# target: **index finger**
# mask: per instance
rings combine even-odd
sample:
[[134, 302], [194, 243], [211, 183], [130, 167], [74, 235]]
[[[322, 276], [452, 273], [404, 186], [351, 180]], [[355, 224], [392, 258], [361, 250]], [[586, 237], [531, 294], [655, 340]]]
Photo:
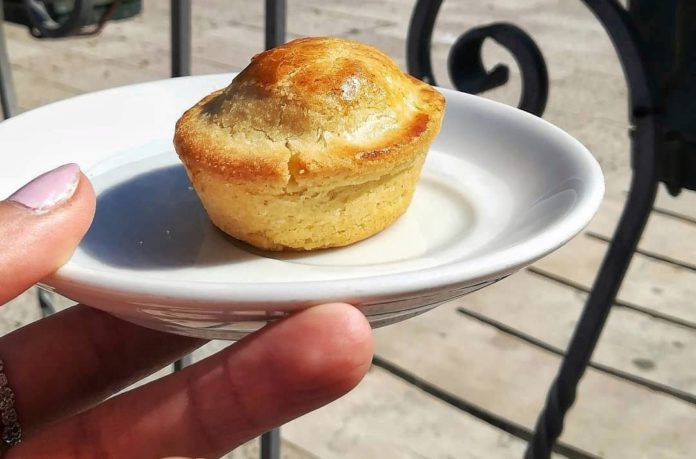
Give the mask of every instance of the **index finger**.
[[371, 362], [372, 344], [370, 325], [360, 311], [343, 303], [310, 308], [264, 329], [228, 348], [179, 372], [112, 399], [94, 409], [49, 426], [10, 451], [7, 457], [114, 457], [145, 458], [175, 456], [198, 457], [217, 457], [263, 432], [334, 400], [354, 387], [365, 374]]
[[12, 299], [57, 269], [66, 262], [75, 249], [91, 223], [94, 214], [95, 204], [94, 192], [88, 178], [78, 171], [78, 180], [77, 187], [72, 195], [58, 206], [46, 212], [38, 212], [9, 201], [0, 201], [0, 305]]

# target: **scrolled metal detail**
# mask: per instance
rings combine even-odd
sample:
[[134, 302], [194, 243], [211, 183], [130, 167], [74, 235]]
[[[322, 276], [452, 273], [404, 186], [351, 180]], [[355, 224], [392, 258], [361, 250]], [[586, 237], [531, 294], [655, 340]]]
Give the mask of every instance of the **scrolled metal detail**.
[[547, 68], [542, 53], [532, 38], [519, 27], [508, 23], [496, 23], [473, 29], [459, 37], [450, 51], [448, 62], [450, 77], [456, 88], [467, 93], [477, 94], [507, 83], [509, 76], [509, 68], [503, 64], [496, 65], [490, 72], [485, 69], [481, 56], [483, 43], [487, 39], [492, 39], [509, 51], [516, 61], [522, 75], [522, 88], [518, 108], [539, 116], [543, 114], [548, 99], [549, 83]]
[[[512, 54], [520, 70], [522, 77], [522, 90], [517, 107], [541, 117], [548, 98], [549, 79], [545, 61], [539, 48], [531, 37], [524, 30], [510, 23], [495, 23], [472, 29], [458, 37], [450, 51], [448, 58], [448, 67], [451, 81], [458, 90], [473, 94], [478, 94], [507, 83], [509, 76], [509, 69], [506, 65], [498, 64], [490, 71], [485, 70], [481, 56], [482, 47], [485, 39], [492, 39]], [[410, 74], [434, 86], [436, 81], [433, 73], [430, 52], [433, 29], [442, 0], [418, 0], [411, 18], [407, 40], [407, 64]]]

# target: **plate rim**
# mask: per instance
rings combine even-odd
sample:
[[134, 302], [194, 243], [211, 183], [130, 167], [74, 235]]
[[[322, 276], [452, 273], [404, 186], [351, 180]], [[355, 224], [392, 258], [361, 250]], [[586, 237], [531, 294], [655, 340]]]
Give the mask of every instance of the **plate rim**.
[[[305, 281], [244, 283], [236, 282], [209, 282], [196, 280], [172, 282], [161, 279], [145, 278], [142, 282], [134, 281], [133, 274], [79, 267], [68, 262], [41, 282], [44, 286], [64, 292], [75, 288], [101, 291], [112, 295], [133, 297], [166, 298], [176, 302], [223, 304], [268, 304], [299, 303], [368, 298], [386, 298], [447, 289], [487, 280], [511, 273], [547, 255], [563, 245], [583, 230], [598, 210], [604, 195], [604, 178], [598, 162], [585, 146], [565, 131], [543, 119], [503, 103], [445, 88], [437, 87], [449, 99], [461, 99], [462, 103], [488, 108], [495, 111], [496, 116], [514, 116], [536, 125], [542, 130], [553, 132], [572, 147], [564, 150], [575, 156], [574, 163], [583, 164], [588, 192], [580, 196], [571, 212], [553, 225], [513, 246], [475, 258], [478, 268], [474, 269], [464, 260], [412, 271], [353, 278]], [[5, 128], [38, 111], [53, 109], [57, 105], [106, 93], [191, 80], [212, 80], [235, 77], [233, 72], [172, 78], [116, 87], [80, 95], [31, 110], [3, 122]]]

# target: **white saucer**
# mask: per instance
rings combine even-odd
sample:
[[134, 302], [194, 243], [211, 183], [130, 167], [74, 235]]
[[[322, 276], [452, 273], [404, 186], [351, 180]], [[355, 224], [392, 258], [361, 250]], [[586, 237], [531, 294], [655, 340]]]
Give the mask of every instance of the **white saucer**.
[[446, 89], [447, 107], [443, 128], [429, 155], [411, 207], [401, 219], [379, 235], [350, 247], [302, 254], [263, 253], [229, 238], [211, 225], [172, 148], [173, 125], [181, 113], [204, 95], [229, 83], [231, 74], [165, 80], [89, 94], [40, 108], [0, 124], [0, 144], [5, 153], [0, 178], [0, 196], [5, 196], [35, 175], [66, 162], [77, 162], [91, 179], [98, 194], [97, 213], [92, 227], [71, 260], [43, 283], [61, 294], [148, 327], [197, 337], [235, 339], [263, 325], [267, 320], [310, 305], [332, 301], [348, 301], [361, 307], [374, 326], [387, 325], [426, 311], [440, 303], [491, 284], [556, 249], [580, 231], [598, 209], [603, 193], [603, 178], [597, 162], [581, 144], [551, 124], [511, 107]]

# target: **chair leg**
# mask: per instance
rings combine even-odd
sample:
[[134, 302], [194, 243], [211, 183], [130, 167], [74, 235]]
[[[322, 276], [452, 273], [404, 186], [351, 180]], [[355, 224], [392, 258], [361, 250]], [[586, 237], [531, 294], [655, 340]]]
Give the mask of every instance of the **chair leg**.
[[556, 377], [548, 393], [545, 406], [537, 422], [534, 435], [526, 452], [525, 459], [544, 459], [549, 458], [555, 443], [563, 429], [565, 415], [575, 401], [577, 386], [584, 373], [603, 328], [615, 298], [652, 209], [658, 184], [656, 161], [656, 122], [651, 114], [638, 122], [633, 138], [634, 158], [634, 173], [627, 202], [587, 302], [582, 313]]
[[186, 76], [191, 74], [191, 0], [171, 0], [171, 73], [172, 77]]
[[[0, 106], [3, 116], [0, 120], [8, 119], [16, 114], [16, 100], [9, 58], [6, 45], [4, 29], [4, 19], [3, 0], [0, 0]], [[41, 316], [45, 317], [55, 312], [55, 309], [52, 303], [52, 294], [40, 288], [38, 292], [39, 305], [41, 312]]]
[[[171, 77], [187, 76], [191, 74], [191, 0], [171, 0], [170, 6], [171, 24], [170, 22], [171, 38]], [[173, 363], [173, 371], [179, 371], [192, 363], [192, 355], [187, 355]]]
[[192, 354], [191, 356], [190, 354], [183, 357], [175, 362], [173, 367], [175, 371], [179, 371], [192, 363]]
[[[266, 0], [265, 5], [265, 48], [269, 49], [284, 43], [286, 39], [286, 0]], [[260, 441], [260, 459], [280, 459], [280, 429], [276, 428], [262, 435]]]
[[275, 47], [285, 42], [286, 38], [286, 0], [266, 0], [265, 5], [265, 48], [268, 49]]
[[39, 302], [41, 310], [42, 317], [46, 317], [56, 312], [55, 307], [53, 304], [53, 299], [54, 297], [52, 293], [45, 290], [39, 288], [38, 293]]
[[280, 459], [280, 429], [276, 428], [262, 435], [261, 440], [261, 444], [260, 459]]
[[584, 373], [601, 333], [615, 298], [653, 206], [658, 184], [658, 161], [661, 130], [657, 87], [642, 46], [639, 33], [626, 9], [616, 0], [581, 0], [600, 22], [611, 39], [623, 68], [629, 92], [629, 115], [634, 128], [632, 132], [632, 159], [633, 175], [630, 191], [618, 225], [555, 379], [548, 393], [545, 406], [538, 419], [533, 437], [525, 454], [526, 459], [549, 459], [552, 450], [563, 429], [565, 415], [575, 401], [577, 386]]
[[16, 108], [16, 102], [14, 89], [8, 54], [5, 41], [4, 24], [3, 1], [0, 0], [0, 107], [2, 110], [4, 120], [11, 117], [15, 114]]

